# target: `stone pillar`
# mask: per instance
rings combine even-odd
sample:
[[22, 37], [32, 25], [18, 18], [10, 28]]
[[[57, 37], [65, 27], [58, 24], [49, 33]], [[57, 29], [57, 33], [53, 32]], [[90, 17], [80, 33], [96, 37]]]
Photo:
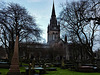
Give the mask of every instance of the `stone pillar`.
[[20, 75], [19, 63], [19, 59], [18, 48], [18, 36], [16, 36], [16, 38], [14, 50], [13, 56], [11, 62], [10, 68], [8, 73], [6, 74], [9, 75]]

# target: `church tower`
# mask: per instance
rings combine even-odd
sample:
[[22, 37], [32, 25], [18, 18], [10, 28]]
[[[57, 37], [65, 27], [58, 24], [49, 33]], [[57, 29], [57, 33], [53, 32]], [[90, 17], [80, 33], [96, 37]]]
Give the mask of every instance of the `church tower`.
[[54, 1], [53, 3], [52, 12], [51, 16], [50, 23], [48, 26], [48, 32], [47, 30], [48, 35], [47, 40], [48, 38], [48, 42], [46, 43], [51, 44], [52, 44], [57, 41], [60, 40], [60, 26], [61, 25], [57, 24], [56, 13], [55, 15], [55, 10]]

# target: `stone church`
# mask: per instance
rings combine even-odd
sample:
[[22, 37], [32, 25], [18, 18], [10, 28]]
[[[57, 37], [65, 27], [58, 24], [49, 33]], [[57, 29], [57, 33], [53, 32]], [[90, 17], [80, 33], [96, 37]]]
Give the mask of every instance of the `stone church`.
[[69, 54], [68, 56], [69, 52], [67, 46], [67, 38], [65, 35], [65, 40], [63, 41], [60, 37], [60, 23], [57, 22], [57, 20], [55, 10], [54, 1], [53, 3], [52, 12], [50, 20], [50, 23], [47, 28], [48, 32], [47, 30], [48, 37], [47, 35], [47, 43], [50, 47], [57, 48], [55, 49], [59, 51], [57, 51], [58, 53], [57, 57], [59, 57], [57, 58], [63, 57], [67, 60], [69, 60]]
[[50, 24], [48, 25], [48, 29], [47, 34], [48, 32], [48, 39], [47, 37], [48, 41], [47, 43], [49, 44], [49, 45], [55, 42], [56, 41], [60, 40], [60, 26], [57, 22], [55, 11], [54, 2], [53, 3], [52, 14], [51, 15]]

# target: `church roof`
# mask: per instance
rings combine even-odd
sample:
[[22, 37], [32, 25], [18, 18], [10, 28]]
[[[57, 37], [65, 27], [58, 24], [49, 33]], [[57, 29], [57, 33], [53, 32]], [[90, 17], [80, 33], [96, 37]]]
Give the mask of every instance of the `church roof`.
[[54, 0], [53, 2], [52, 13], [51, 17], [56, 17], [55, 11]]

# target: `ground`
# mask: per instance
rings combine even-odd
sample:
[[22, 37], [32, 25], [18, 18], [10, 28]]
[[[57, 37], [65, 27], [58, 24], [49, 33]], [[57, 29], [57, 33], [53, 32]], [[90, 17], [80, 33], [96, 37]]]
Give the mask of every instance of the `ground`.
[[46, 72], [49, 73], [44, 75], [100, 75], [100, 73], [84, 73], [80, 72], [70, 71], [67, 69], [63, 69], [57, 68], [57, 71], [50, 71]]
[[[57, 71], [47, 71], [47, 74], [43, 74], [46, 75], [100, 75], [100, 73], [85, 73], [79, 72], [71, 71], [67, 69], [63, 69], [57, 68]], [[0, 69], [0, 71], [2, 74], [0, 75], [6, 75], [6, 74], [8, 71], [8, 69]], [[25, 68], [24, 67], [20, 67], [20, 71], [23, 72], [25, 72]]]
[[[9, 70], [10, 69], [1, 69], [0, 67], [0, 70], [1, 74], [0, 75], [5, 75], [6, 75]], [[20, 67], [20, 71], [23, 72], [25, 72], [25, 68], [24, 67]]]

